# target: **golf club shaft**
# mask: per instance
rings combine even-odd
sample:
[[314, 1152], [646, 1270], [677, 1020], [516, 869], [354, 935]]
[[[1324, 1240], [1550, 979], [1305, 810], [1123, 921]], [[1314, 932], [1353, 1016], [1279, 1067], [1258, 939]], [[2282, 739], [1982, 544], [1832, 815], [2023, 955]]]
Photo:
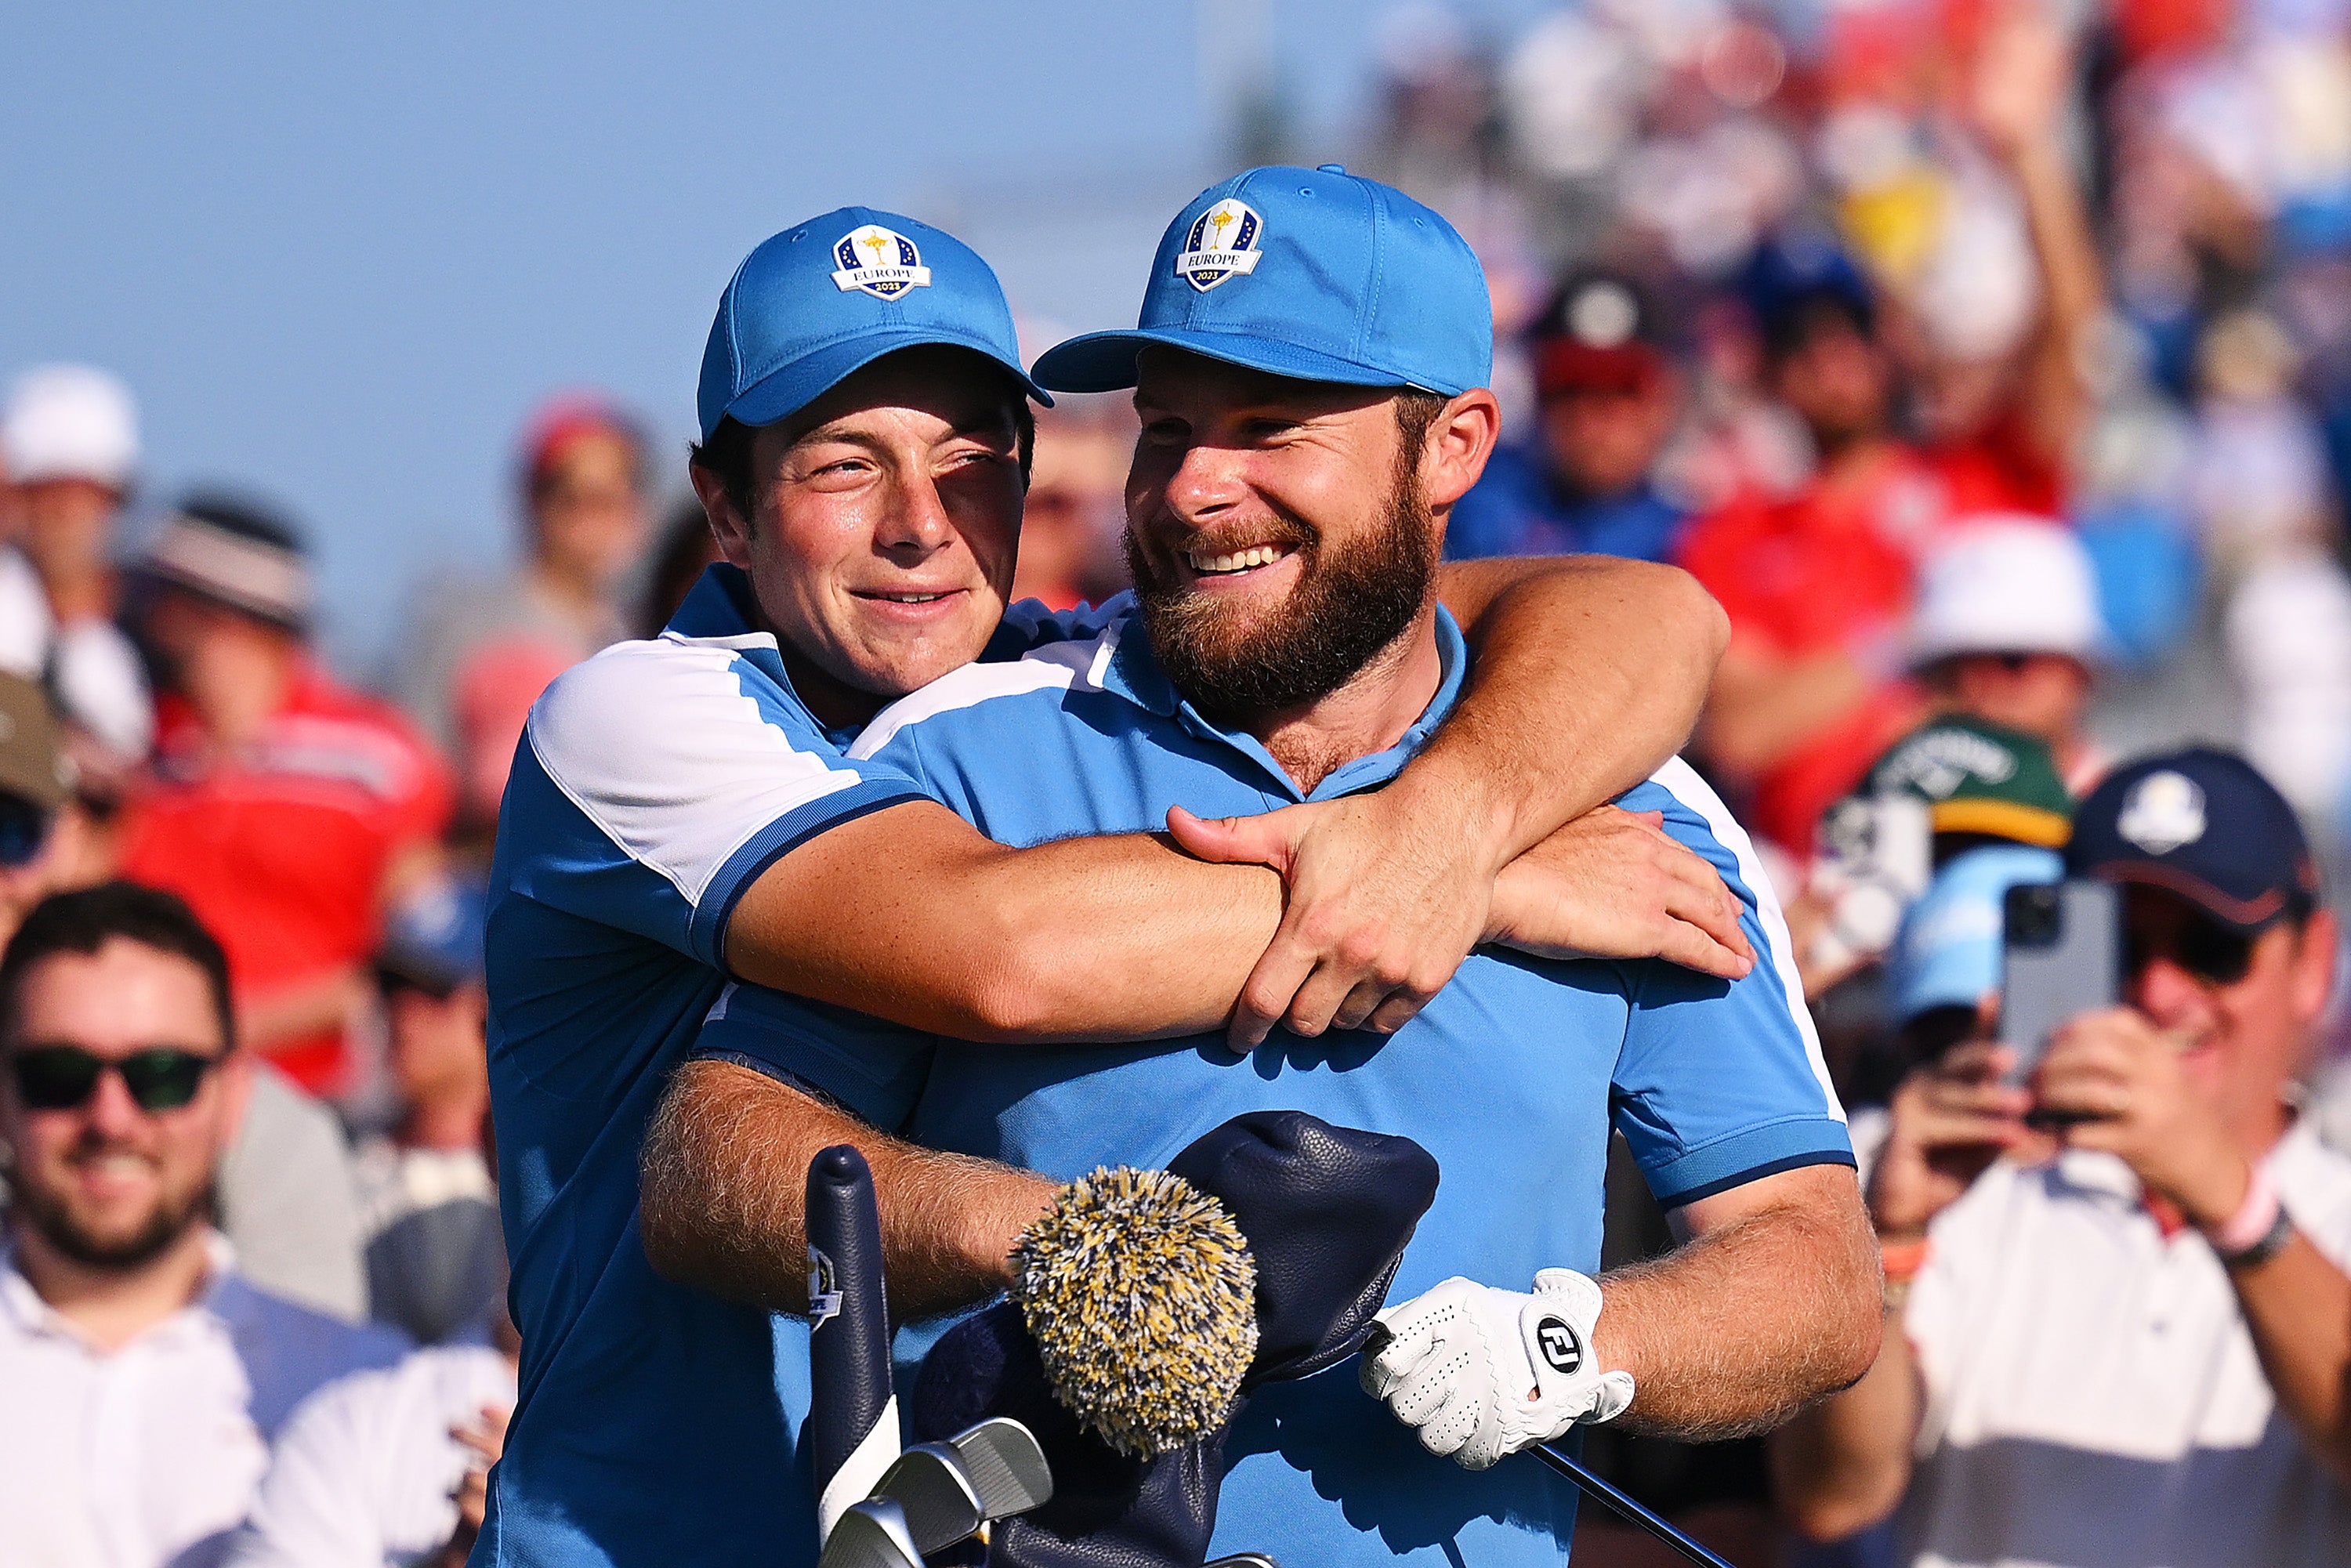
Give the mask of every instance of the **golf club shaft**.
[[1588, 1495], [1626, 1521], [1635, 1523], [1702, 1568], [1733, 1568], [1725, 1560], [1688, 1537], [1673, 1525], [1602, 1478], [1553, 1443], [1543, 1443], [1528, 1451], [1557, 1472], [1566, 1476]]
[[810, 1256], [811, 1458], [821, 1539], [849, 1507], [867, 1497], [901, 1447], [893, 1386], [878, 1212], [870, 1169], [859, 1151], [844, 1144], [822, 1150], [810, 1165], [806, 1192], [806, 1227]]

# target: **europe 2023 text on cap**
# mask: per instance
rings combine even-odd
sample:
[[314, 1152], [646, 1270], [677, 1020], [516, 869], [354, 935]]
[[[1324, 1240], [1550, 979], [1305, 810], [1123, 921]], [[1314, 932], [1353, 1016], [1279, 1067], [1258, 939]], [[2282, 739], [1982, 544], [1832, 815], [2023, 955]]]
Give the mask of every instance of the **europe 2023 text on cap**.
[[1450, 397], [1489, 382], [1492, 361], [1492, 314], [1482, 267], [1468, 244], [1443, 217], [1397, 190], [1330, 164], [1315, 169], [1261, 166], [1211, 187], [1187, 204], [1162, 236], [1134, 329], [1072, 338], [1040, 357], [1034, 373], [1040, 383], [1063, 392], [1102, 392], [1135, 385], [1137, 358], [1144, 347], [1156, 342], [1294, 379], [1370, 386], [1413, 387]]
[[1023, 371], [1010, 308], [995, 273], [977, 253], [943, 231], [899, 214], [855, 205], [836, 210], [768, 237], [747, 256], [723, 293], [705, 347], [697, 395], [702, 439], [709, 440], [725, 416], [755, 427], [785, 420], [859, 369], [891, 351], [941, 344], [971, 350], [1004, 366], [1029, 395], [1050, 406], [1051, 399]]

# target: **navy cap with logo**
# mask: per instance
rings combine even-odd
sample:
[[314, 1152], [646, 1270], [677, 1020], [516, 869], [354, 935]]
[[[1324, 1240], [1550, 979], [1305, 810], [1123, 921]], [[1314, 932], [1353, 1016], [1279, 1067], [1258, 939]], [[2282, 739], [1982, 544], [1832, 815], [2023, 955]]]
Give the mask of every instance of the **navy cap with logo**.
[[2305, 836], [2292, 807], [2266, 779], [2241, 757], [2214, 748], [2196, 747], [2139, 759], [2111, 773], [2077, 808], [2065, 858], [2069, 873], [2160, 887], [2179, 894], [2232, 929], [2250, 933], [2312, 908], [2319, 892], [2315, 865]]
[[1294, 379], [1378, 387], [1413, 387], [1450, 397], [1490, 382], [1492, 358], [1492, 311], [1482, 268], [1468, 245], [1443, 217], [1399, 191], [1332, 164], [1316, 168], [1258, 167], [1210, 188], [1188, 204], [1165, 231], [1155, 259], [1135, 329], [1092, 333], [1060, 344], [1037, 360], [1036, 379], [1059, 392], [1102, 392], [1134, 386], [1140, 350], [1155, 342]]
[[742, 262], [722, 296], [705, 348], [697, 398], [702, 439], [708, 442], [725, 416], [754, 427], [783, 421], [871, 361], [900, 349], [946, 344], [973, 350], [1003, 366], [1029, 395], [1050, 406], [1051, 400], [1023, 371], [1010, 308], [994, 271], [977, 254], [946, 232], [901, 215], [860, 206], [840, 208], [765, 240]]

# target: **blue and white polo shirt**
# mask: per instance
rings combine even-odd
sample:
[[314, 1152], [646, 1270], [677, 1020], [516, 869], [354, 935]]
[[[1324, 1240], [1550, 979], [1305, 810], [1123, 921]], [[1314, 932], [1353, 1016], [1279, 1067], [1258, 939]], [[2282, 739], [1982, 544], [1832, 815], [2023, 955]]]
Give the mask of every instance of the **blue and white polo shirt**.
[[[1656, 1195], [1670, 1207], [1799, 1166], [1853, 1163], [1845, 1127], [1804, 1006], [1783, 921], [1747, 836], [1694, 772], [1677, 760], [1618, 800], [1626, 810], [1662, 811], [1667, 831], [1711, 862], [1744, 904], [1743, 927], [1763, 961], [1743, 980], [1726, 982], [1661, 962], [1544, 961], [1498, 949], [1476, 951], [1426, 1010], [1386, 1041], [1360, 1031], [1306, 1040], [1280, 1030], [1238, 1065], [1219, 1036], [1096, 1047], [1006, 1047], [941, 1041], [867, 1023], [841, 1034], [839, 1018], [748, 986], [731, 992], [695, 1047], [817, 1087], [917, 1141], [1073, 1178], [1102, 1164], [1162, 1165], [1202, 1133], [1247, 1110], [1301, 1108], [1335, 1124], [1414, 1136], [1439, 1160], [1441, 1188], [1404, 1260], [1391, 1300], [1402, 1301], [1454, 1274], [1522, 1291], [1544, 1266], [1598, 1270], [1608, 1135], [1621, 1130]], [[1421, 719], [1393, 749], [1347, 764], [1303, 795], [1256, 739], [1213, 725], [1173, 689], [1130, 610], [1096, 634], [947, 676], [884, 711], [850, 750], [852, 761], [890, 764], [998, 841], [1020, 847], [1066, 836], [1155, 831], [1172, 804], [1217, 818], [1377, 789], [1393, 778], [1457, 701], [1468, 659], [1458, 629], [1439, 611], [1443, 685]], [[1476, 1475], [1431, 1456], [1357, 1387], [1352, 1365], [1256, 1396], [1229, 1442], [1215, 1552], [1255, 1550], [1317, 1568], [1409, 1558], [1437, 1564], [1556, 1564], [1564, 1557], [1575, 1504], [1573, 1488], [1534, 1464], [1509, 1463]]]
[[[660, 639], [618, 644], [561, 675], [535, 706], [515, 760], [501, 815], [488, 916], [489, 1049], [504, 1223], [514, 1271], [510, 1299], [523, 1341], [520, 1393], [475, 1561], [493, 1564], [775, 1563], [784, 1542], [813, 1538], [813, 1499], [778, 1388], [806, 1385], [805, 1326], [671, 1283], [648, 1267], [637, 1232], [638, 1163], [649, 1115], [727, 978], [720, 970], [727, 920], [738, 898], [772, 862], [825, 830], [925, 794], [892, 763], [849, 757], [793, 694], [772, 635], [758, 632], [745, 576], [722, 564], [710, 569]], [[1015, 608], [989, 652], [1008, 658], [1037, 641], [1099, 626], [1090, 614], [1058, 621], [1032, 603]]]

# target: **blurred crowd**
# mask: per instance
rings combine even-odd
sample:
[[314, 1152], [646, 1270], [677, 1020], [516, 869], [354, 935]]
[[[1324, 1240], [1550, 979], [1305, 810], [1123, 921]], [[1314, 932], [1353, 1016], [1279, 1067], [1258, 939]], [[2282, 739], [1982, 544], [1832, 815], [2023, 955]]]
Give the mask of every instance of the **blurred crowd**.
[[[1969, 856], [2064, 846], [2075, 804], [2130, 751], [2201, 739], [2237, 748], [2284, 794], [2334, 885], [2351, 831], [2351, 0], [1586, 0], [1502, 40], [1436, 6], [1393, 9], [1380, 23], [1379, 112], [1356, 162], [1443, 210], [1481, 250], [1493, 291], [1508, 435], [1448, 534], [1456, 556], [1601, 550], [1685, 565], [1729, 610], [1734, 635], [1691, 755], [1766, 848], [1832, 1069], [1850, 1105], [1878, 1106], [1972, 1032], [1997, 960], [1979, 921], [1923, 919], [2005, 886]], [[240, 1563], [461, 1560], [513, 1382], [484, 1062], [483, 890], [502, 787], [530, 704], [558, 672], [615, 640], [656, 632], [713, 554], [681, 467], [622, 407], [592, 394], [551, 399], [515, 440], [513, 567], [422, 584], [391, 667], [361, 685], [326, 668], [307, 528], [253, 493], [150, 494], [131, 392], [99, 369], [24, 369], [0, 405], [0, 940], [41, 908], [30, 950], [101, 957], [110, 933], [184, 957], [210, 977], [250, 1055], [232, 1113], [150, 1148], [140, 1112], [187, 1104], [166, 1061], [110, 1073], [55, 1057], [50, 1093], [99, 1128], [47, 1152], [20, 1134], [9, 1166], [19, 1226], [0, 1270], [0, 1360], [81, 1413], [87, 1431], [1, 1434], [0, 1513], [36, 1483], [68, 1500], [40, 1561], [162, 1564], [197, 1544]], [[1118, 592], [1130, 414], [1113, 400], [1071, 399], [1041, 416], [1017, 590], [1060, 608]], [[1760, 1444], [1688, 1449], [1600, 1435], [1592, 1449], [1627, 1485], [1757, 1562], [1785, 1549]], [[209, 1279], [193, 1307], [73, 1313], [25, 1276], [87, 1284], [135, 1253]], [[151, 1157], [156, 1192], [128, 1239], [75, 1208], [73, 1173], [113, 1139]], [[256, 1447], [156, 1487], [127, 1490], [162, 1432], [217, 1406], [249, 1413]], [[228, 1090], [204, 1061], [227, 1043], [199, 994], [185, 1016], [193, 1096]], [[1632, 1193], [1612, 1210], [1612, 1265], [1666, 1243]], [[1579, 1557], [1639, 1562], [1640, 1542], [1588, 1521]], [[2295, 1076], [2327, 1082], [2330, 1021]]]

